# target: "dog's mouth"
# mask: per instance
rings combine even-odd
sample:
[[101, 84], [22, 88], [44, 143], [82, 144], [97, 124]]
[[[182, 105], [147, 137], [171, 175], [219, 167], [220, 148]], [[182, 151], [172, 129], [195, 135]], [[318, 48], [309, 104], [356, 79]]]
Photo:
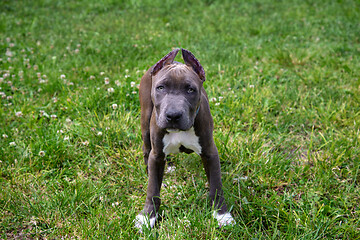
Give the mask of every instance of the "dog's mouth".
[[189, 124], [185, 125], [172, 125], [164, 127], [165, 131], [169, 133], [175, 133], [180, 132], [187, 131], [193, 127], [193, 124]]
[[178, 132], [185, 131], [189, 130], [193, 125], [194, 124], [188, 121], [187, 122], [177, 123], [170, 123], [166, 122], [162, 124], [160, 124], [160, 128], [161, 127], [167, 131], [169, 133], [174, 133]]
[[167, 128], [166, 131], [169, 133], [176, 133], [181, 131], [183, 130], [171, 128]]

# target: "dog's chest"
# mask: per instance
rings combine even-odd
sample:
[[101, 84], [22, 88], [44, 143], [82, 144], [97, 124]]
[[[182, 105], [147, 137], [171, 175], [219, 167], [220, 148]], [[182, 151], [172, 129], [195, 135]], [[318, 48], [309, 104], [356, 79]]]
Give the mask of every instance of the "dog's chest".
[[201, 147], [199, 143], [199, 139], [198, 135], [197, 137], [193, 128], [192, 128], [187, 131], [183, 131], [171, 132], [165, 135], [163, 139], [164, 149], [163, 147], [163, 152], [167, 155], [177, 153], [179, 153], [181, 148], [185, 148], [193, 151], [199, 155], [201, 154]]

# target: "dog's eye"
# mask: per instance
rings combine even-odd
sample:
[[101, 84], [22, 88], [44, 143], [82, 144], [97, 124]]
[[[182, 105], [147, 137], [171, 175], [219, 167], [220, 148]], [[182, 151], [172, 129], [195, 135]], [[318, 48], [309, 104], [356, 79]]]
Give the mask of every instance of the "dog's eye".
[[160, 91], [164, 90], [164, 86], [158, 86], [155, 88], [159, 91]]
[[188, 94], [189, 93], [191, 93], [195, 92], [195, 89], [190, 87], [190, 88], [187, 89]]

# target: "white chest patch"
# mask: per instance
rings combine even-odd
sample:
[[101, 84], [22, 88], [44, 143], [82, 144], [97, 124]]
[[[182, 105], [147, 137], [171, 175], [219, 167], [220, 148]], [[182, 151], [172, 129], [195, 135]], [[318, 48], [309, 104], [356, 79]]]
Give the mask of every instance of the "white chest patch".
[[199, 138], [195, 134], [195, 132], [193, 128], [190, 129], [186, 131], [177, 131], [171, 132], [165, 135], [163, 139], [164, 149], [163, 147], [163, 152], [167, 155], [171, 154], [172, 153], [179, 153], [179, 149], [182, 145], [183, 146], [188, 149], [192, 150], [199, 155], [201, 154], [201, 147], [199, 143]]

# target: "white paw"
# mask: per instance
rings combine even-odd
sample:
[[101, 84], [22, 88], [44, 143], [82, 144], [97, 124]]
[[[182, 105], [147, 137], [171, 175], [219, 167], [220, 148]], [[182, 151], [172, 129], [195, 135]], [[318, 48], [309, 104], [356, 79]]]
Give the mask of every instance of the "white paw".
[[139, 229], [140, 232], [142, 232], [143, 227], [149, 228], [153, 228], [155, 224], [156, 220], [158, 216], [156, 213], [156, 216], [149, 219], [148, 216], [145, 216], [140, 214], [138, 215], [137, 215], [134, 221], [135, 225], [135, 227]]
[[236, 223], [234, 219], [230, 213], [228, 212], [227, 212], [224, 214], [218, 214], [218, 212], [216, 211], [213, 212], [213, 217], [218, 221], [219, 227], [225, 226], [228, 225], [235, 225]]

